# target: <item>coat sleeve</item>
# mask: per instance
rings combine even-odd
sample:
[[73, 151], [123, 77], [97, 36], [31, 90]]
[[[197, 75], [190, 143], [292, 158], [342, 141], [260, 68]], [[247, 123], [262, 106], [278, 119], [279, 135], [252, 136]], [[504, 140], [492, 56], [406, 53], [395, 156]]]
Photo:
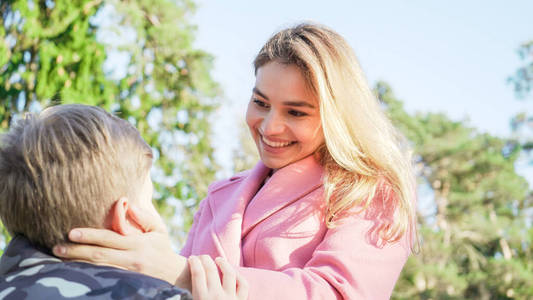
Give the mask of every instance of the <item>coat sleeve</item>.
[[207, 198], [206, 198], [201, 201], [198, 209], [196, 213], [194, 214], [193, 221], [192, 225], [187, 236], [187, 239], [185, 245], [180, 252], [180, 255], [187, 257], [189, 257], [192, 253], [193, 243], [197, 230], [199, 222], [200, 219], [207, 200]]
[[371, 241], [368, 233], [372, 231], [375, 222], [361, 217], [352, 217], [336, 227], [328, 230], [322, 242], [317, 246], [311, 258], [303, 268], [290, 268], [280, 271], [241, 267], [237, 270], [248, 280], [250, 288], [249, 299], [373, 299], [389, 299], [395, 284], [410, 252], [410, 247], [405, 236], [398, 242], [380, 246]]
[[193, 218], [193, 222], [188, 234], [186, 242], [184, 246], [180, 252], [180, 255], [187, 257], [192, 255], [194, 243], [197, 239], [195, 238], [199, 231], [198, 232], [199, 223], [204, 211], [208, 205], [207, 203], [211, 193], [217, 190], [235, 182], [243, 177], [247, 172], [242, 172], [228, 179], [217, 181], [209, 185], [206, 198], [205, 198], [200, 202], [199, 207]]

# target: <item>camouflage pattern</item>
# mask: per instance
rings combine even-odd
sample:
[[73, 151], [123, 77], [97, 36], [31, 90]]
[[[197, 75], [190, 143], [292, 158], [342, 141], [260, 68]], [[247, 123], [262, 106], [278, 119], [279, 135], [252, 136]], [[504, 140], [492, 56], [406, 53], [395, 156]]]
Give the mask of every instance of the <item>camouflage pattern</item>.
[[164, 281], [137, 273], [106, 266], [99, 266], [83, 262], [63, 261], [41, 249], [34, 247], [24, 236], [16, 236], [9, 244], [0, 260], [0, 299], [108, 299], [156, 299], [191, 300], [192, 298], [189, 292], [175, 287]]

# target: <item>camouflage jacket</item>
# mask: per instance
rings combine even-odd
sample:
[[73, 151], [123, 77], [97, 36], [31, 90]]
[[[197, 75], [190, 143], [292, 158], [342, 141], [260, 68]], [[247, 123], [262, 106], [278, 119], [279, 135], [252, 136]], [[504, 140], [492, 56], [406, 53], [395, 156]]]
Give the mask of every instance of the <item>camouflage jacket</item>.
[[188, 300], [192, 299], [188, 291], [177, 288], [164, 281], [137, 273], [106, 266], [100, 266], [81, 262], [63, 261], [31, 245], [29, 241], [23, 236], [16, 236], [9, 244], [0, 260], [0, 299], [131, 299], [159, 299]]

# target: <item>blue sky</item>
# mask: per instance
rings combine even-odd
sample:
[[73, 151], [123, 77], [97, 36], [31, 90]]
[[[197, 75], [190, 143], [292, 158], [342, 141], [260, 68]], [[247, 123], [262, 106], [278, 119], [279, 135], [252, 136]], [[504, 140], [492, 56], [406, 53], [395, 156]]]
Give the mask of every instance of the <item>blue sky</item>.
[[[216, 118], [218, 124], [215, 129], [227, 148], [227, 140], [237, 140], [239, 123], [235, 121], [241, 119], [254, 81], [252, 66], [253, 57], [270, 35], [280, 29], [304, 20], [316, 21], [332, 28], [345, 37], [354, 49], [370, 83], [383, 79], [390, 84], [409, 112], [444, 112], [454, 120], [466, 120], [481, 131], [503, 136], [510, 135], [509, 118], [521, 110], [533, 111], [533, 99], [518, 102], [507, 79], [521, 63], [516, 51], [521, 43], [533, 39], [533, 1], [455, 1], [394, 0], [360, 1], [254, 1], [234, 0], [216, 1], [198, 0], [199, 7], [193, 21], [198, 27], [196, 46], [216, 56], [214, 76], [224, 90], [221, 100], [222, 106]], [[228, 153], [218, 153], [223, 160], [227, 160]]]

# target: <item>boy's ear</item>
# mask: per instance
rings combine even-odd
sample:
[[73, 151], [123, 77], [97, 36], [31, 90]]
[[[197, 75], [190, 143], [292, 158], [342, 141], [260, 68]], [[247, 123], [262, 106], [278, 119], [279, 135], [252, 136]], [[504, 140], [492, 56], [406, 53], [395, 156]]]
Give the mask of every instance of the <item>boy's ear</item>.
[[138, 231], [136, 227], [137, 227], [135, 222], [131, 222], [131, 213], [129, 200], [125, 197], [121, 197], [116, 201], [112, 207], [111, 212], [111, 226], [112, 230], [122, 235], [128, 235], [134, 233]]

